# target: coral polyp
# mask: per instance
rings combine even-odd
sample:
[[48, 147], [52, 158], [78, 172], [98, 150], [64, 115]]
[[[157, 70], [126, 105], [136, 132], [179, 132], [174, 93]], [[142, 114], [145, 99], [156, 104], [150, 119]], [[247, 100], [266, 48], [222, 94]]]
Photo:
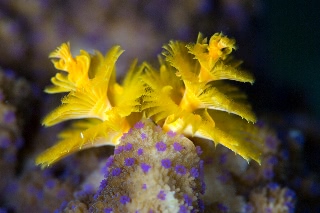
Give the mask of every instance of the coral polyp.
[[91, 54], [83, 50], [75, 58], [71, 55], [69, 43], [62, 44], [57, 50], [50, 54], [55, 67], [63, 72], [50, 79], [53, 85], [44, 90], [49, 93], [69, 92], [62, 100], [62, 105], [57, 108], [44, 118], [43, 124], [48, 127], [67, 120], [77, 119], [70, 128], [60, 132], [58, 143], [38, 156], [35, 163], [47, 167], [62, 158], [81, 149], [105, 145], [119, 145], [120, 137], [131, 129], [135, 123], [144, 118], [150, 118], [166, 131], [176, 132], [191, 138], [196, 137], [210, 140], [217, 144], [222, 144], [240, 155], [247, 160], [253, 159], [259, 163], [262, 147], [261, 142], [255, 136], [256, 129], [252, 124], [256, 120], [255, 116], [246, 100], [246, 96], [236, 87], [225, 81], [229, 80], [253, 83], [253, 76], [240, 68], [241, 61], [236, 60], [230, 55], [235, 48], [235, 41], [225, 36], [221, 33], [215, 33], [209, 41], [200, 34], [196, 43], [189, 44], [179, 41], [172, 41], [164, 47], [162, 54], [159, 58], [159, 68], [155, 68], [147, 62], [137, 65], [137, 60], [133, 62], [122, 83], [117, 83], [115, 63], [123, 51], [119, 46], [112, 47], [104, 57], [98, 50]]

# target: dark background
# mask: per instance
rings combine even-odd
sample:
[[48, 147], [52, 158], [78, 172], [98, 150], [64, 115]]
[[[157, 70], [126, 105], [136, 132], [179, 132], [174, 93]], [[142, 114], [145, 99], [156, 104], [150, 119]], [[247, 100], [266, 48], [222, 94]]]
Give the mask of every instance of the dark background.
[[270, 1], [266, 1], [266, 13], [265, 17], [266, 29], [264, 35], [266, 48], [266, 52], [265, 75], [268, 81], [271, 90], [269, 94], [271, 101], [264, 101], [269, 108], [274, 110], [278, 109], [282, 111], [311, 113], [319, 118], [320, 114], [320, 33], [320, 28], [319, 3], [316, 1], [279, 1], [274, 0]]

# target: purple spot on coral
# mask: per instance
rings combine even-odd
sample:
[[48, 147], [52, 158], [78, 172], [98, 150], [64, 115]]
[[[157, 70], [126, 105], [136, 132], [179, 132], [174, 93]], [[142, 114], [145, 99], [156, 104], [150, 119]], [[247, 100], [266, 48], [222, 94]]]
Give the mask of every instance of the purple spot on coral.
[[84, 192], [86, 191], [81, 190], [79, 191], [78, 191], [73, 194], [76, 199], [80, 200], [84, 198], [84, 197], [88, 195], [88, 193]]
[[104, 177], [107, 178], [108, 177], [110, 173], [108, 169], [105, 169], [104, 173]]
[[291, 202], [285, 202], [284, 204], [288, 209], [289, 210], [288, 213], [294, 213], [295, 211], [295, 204]]
[[108, 181], [105, 179], [103, 179], [100, 183], [100, 187], [99, 188], [103, 189], [104, 188], [108, 185]]
[[201, 188], [200, 193], [203, 194], [205, 193], [206, 187], [206, 183], [203, 181], [201, 181]]
[[196, 151], [199, 157], [203, 152], [200, 146], [196, 146]]
[[183, 206], [185, 205], [180, 205], [179, 209], [179, 213], [188, 213], [188, 211], [187, 207]]
[[141, 139], [143, 140], [147, 138], [147, 135], [145, 133], [141, 133]]
[[124, 150], [124, 146], [119, 146], [114, 150], [114, 154], [119, 154]]
[[183, 146], [177, 142], [174, 142], [173, 146], [175, 151], [180, 152], [183, 148]]
[[114, 162], [114, 158], [115, 157], [111, 156], [107, 159], [105, 167], [106, 166], [108, 168], [112, 166]]
[[135, 162], [135, 158], [126, 158], [125, 161], [125, 165], [128, 166], [132, 166]]
[[112, 176], [119, 176], [120, 175], [122, 170], [120, 169], [122, 168], [116, 168], [112, 170]]
[[161, 163], [163, 167], [167, 169], [171, 167], [171, 160], [166, 158], [162, 160], [161, 159]]
[[219, 158], [219, 163], [222, 164], [226, 163], [227, 159], [227, 153], [223, 153]]
[[113, 209], [111, 208], [106, 208], [105, 210], [104, 208], [104, 213], [111, 213]]
[[16, 118], [15, 115], [15, 113], [13, 111], [9, 110], [5, 112], [3, 116], [4, 121], [9, 124], [14, 122]]
[[278, 160], [276, 156], [272, 156], [268, 158], [267, 162], [272, 165], [276, 165], [278, 162]]
[[254, 209], [254, 207], [250, 204], [245, 204], [244, 208], [244, 212], [249, 213], [253, 213]]
[[228, 207], [221, 203], [220, 202], [217, 206], [221, 213], [222, 212], [228, 212]]
[[271, 179], [274, 177], [274, 171], [273, 173], [272, 169], [268, 168], [263, 171], [263, 175], [265, 178], [270, 180]]
[[145, 163], [141, 163], [141, 168], [143, 171], [143, 172], [147, 173], [151, 167], [151, 166]]
[[201, 160], [199, 162], [199, 175], [200, 177], [204, 177], [204, 162], [205, 161]]
[[145, 189], [143, 190], [147, 189], [147, 185], [146, 184], [142, 184], [142, 189]]
[[156, 149], [160, 152], [161, 150], [161, 152], [166, 150], [166, 144], [162, 141], [158, 142], [157, 142], [155, 146], [156, 146]]
[[95, 191], [95, 187], [91, 184], [88, 183], [84, 185], [83, 190], [83, 191], [87, 193], [91, 193]]
[[3, 71], [5, 71], [6, 78], [10, 79], [14, 79], [16, 77], [16, 73], [12, 70], [11, 69], [7, 69]]
[[296, 193], [293, 191], [289, 189], [287, 189], [285, 193], [285, 197], [286, 199], [290, 198], [295, 199], [296, 197]]
[[270, 183], [266, 186], [271, 190], [275, 190], [279, 188], [279, 185], [276, 183], [272, 182], [273, 183]]
[[62, 204], [61, 204], [59, 209], [61, 210], [57, 210], [54, 212], [61, 212], [67, 207], [68, 203], [68, 201], [63, 201]]
[[170, 137], [175, 137], [176, 136], [176, 132], [174, 132], [170, 130], [170, 131], [167, 132], [167, 135]]
[[52, 180], [47, 180], [45, 184], [47, 188], [52, 189], [55, 185], [55, 181], [51, 179]]
[[199, 173], [198, 169], [193, 167], [194, 168], [191, 168], [190, 172], [191, 176], [195, 178], [199, 177]]
[[198, 199], [198, 204], [199, 208], [201, 211], [202, 213], [204, 210], [204, 203], [202, 199]]
[[0, 148], [1, 148], [5, 149], [9, 147], [11, 143], [11, 141], [7, 136], [3, 135], [1, 136], [0, 137]]
[[144, 127], [144, 123], [140, 121], [136, 123], [134, 127], [137, 129], [140, 129]]
[[120, 202], [124, 205], [129, 202], [130, 202], [130, 197], [125, 195], [120, 197]]
[[133, 146], [132, 143], [127, 143], [124, 148], [125, 151], [129, 151], [132, 150]]
[[226, 171], [225, 170], [222, 174], [217, 177], [217, 178], [221, 183], [225, 183], [229, 181], [230, 179], [230, 173]]
[[183, 165], [176, 165], [175, 169], [176, 173], [180, 174], [181, 175], [185, 175], [187, 170], [186, 169]]
[[101, 193], [107, 185], [108, 183], [106, 179], [103, 179], [101, 182], [99, 187], [96, 193], [93, 197], [94, 199], [98, 199], [98, 197], [99, 197]]
[[158, 199], [161, 200], [165, 200], [166, 196], [165, 192], [162, 190], [161, 189], [157, 196]]
[[128, 133], [124, 133], [121, 137], [122, 141], [123, 140], [127, 137]]
[[143, 148], [139, 148], [137, 151], [137, 153], [140, 157], [143, 153]]
[[185, 194], [183, 195], [185, 203], [189, 206], [192, 206], [192, 201], [191, 197], [187, 194]]

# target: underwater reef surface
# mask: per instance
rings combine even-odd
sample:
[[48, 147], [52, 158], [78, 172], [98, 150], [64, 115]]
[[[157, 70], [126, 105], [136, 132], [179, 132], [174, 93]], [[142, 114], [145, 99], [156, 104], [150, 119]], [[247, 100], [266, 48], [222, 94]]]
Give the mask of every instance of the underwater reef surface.
[[[245, 160], [219, 144], [215, 149], [210, 141], [194, 141], [195, 145], [188, 139], [172, 132], [165, 133], [161, 128], [149, 120], [138, 122], [121, 140], [114, 150], [109, 147], [86, 150], [66, 158], [52, 167], [42, 170], [29, 162], [17, 168], [18, 162], [8, 159], [7, 153], [25, 148], [25, 144], [15, 144], [14, 136], [7, 144], [3, 138], [6, 134], [2, 125], [1, 132], [1, 183], [7, 183], [1, 187], [1, 212], [89, 212], [90, 208], [92, 212], [122, 212], [122, 208], [137, 209], [143, 207], [167, 209], [177, 209], [177, 212], [188, 212], [195, 210], [209, 212], [291, 212], [306, 210], [314, 213], [319, 207], [319, 178], [305, 162], [305, 138], [310, 136], [317, 137], [313, 132], [306, 131], [305, 135], [300, 131], [289, 126], [288, 119], [273, 119], [269, 116], [269, 122], [273, 128], [265, 122], [258, 121], [256, 125], [259, 129], [259, 135], [263, 140], [265, 144], [260, 165], [253, 161], [248, 164]], [[23, 82], [24, 88], [30, 88], [26, 82], [9, 76], [2, 71], [2, 78], [12, 79], [10, 88]], [[295, 119], [304, 125], [299, 127], [305, 131], [308, 126], [308, 119], [304, 117]], [[106, 202], [112, 194], [118, 197], [111, 202]], [[2, 116], [2, 122], [8, 122], [8, 116]], [[21, 158], [29, 159], [30, 151]], [[45, 142], [44, 137], [38, 137], [39, 142]], [[142, 201], [152, 199], [156, 200], [151, 203]], [[179, 196], [173, 196], [175, 191]], [[114, 188], [115, 185], [123, 186]], [[290, 120], [291, 125], [295, 123]], [[16, 151], [12, 154], [18, 155]]]
[[[304, 99], [288, 96], [282, 84], [276, 93], [268, 87], [270, 79], [266, 78], [263, 69], [265, 51], [258, 42], [262, 31], [261, 18], [265, 12], [261, 1], [254, 0], [210, 1], [121, 1], [117, 0], [103, 1], [61, 1], [49, 0], [29, 1], [19, 0], [15, 1], [3, 0], [0, 4], [0, 38], [2, 42], [0, 66], [4, 67], [0, 73], [0, 212], [129, 212], [139, 210], [143, 212], [225, 212], [320, 212], [320, 204], [319, 129], [320, 121], [306, 112]], [[167, 130], [160, 121], [157, 125], [151, 119], [132, 118], [124, 137], [118, 137], [117, 144], [78, 150], [73, 154], [50, 164], [48, 168], [42, 169], [34, 163], [38, 155], [56, 143], [56, 135], [68, 128], [70, 121], [47, 129], [40, 126], [42, 118], [58, 103], [60, 98], [44, 96], [41, 91], [55, 71], [47, 58], [48, 53], [63, 42], [70, 41], [76, 53], [80, 47], [92, 54], [91, 48], [105, 52], [114, 44], [120, 44], [126, 51], [117, 67], [120, 75], [116, 78], [123, 78], [128, 62], [135, 58], [151, 61], [149, 68], [155, 69], [153, 57], [160, 52], [161, 45], [172, 38], [187, 41], [194, 40], [199, 30], [209, 35], [221, 31], [237, 39], [239, 49], [237, 53], [256, 76], [254, 96], [250, 95], [254, 110], [259, 112], [251, 140], [258, 138], [263, 147], [259, 156], [260, 164], [253, 160], [247, 161], [221, 144], [215, 145], [209, 140], [202, 140]], [[221, 126], [225, 118], [215, 113], [215, 124]], [[270, 112], [270, 108], [277, 109], [281, 105], [282, 113]], [[233, 131], [239, 128], [234, 126], [223, 127]], [[173, 88], [182, 88], [174, 83]], [[164, 92], [170, 94], [168, 87]], [[145, 202], [150, 199], [154, 202]]]
[[[67, 157], [60, 146], [61, 154], [50, 155], [50, 148], [38, 157], [38, 165], [45, 161], [44, 170], [34, 164], [37, 154], [54, 142], [54, 135], [59, 129], [41, 131], [36, 135], [30, 136], [27, 125], [35, 114], [32, 107], [42, 97], [37, 90], [32, 88], [30, 83], [15, 76], [12, 72], [1, 71], [1, 123], [1, 195], [1, 211], [6, 212], [157, 212], [297, 212], [304, 210], [315, 212], [319, 207], [320, 184], [317, 169], [308, 158], [308, 153], [312, 153], [304, 140], [316, 141], [320, 134], [313, 128], [317, 121], [312, 121], [307, 117], [288, 116], [284, 117], [270, 115], [258, 120], [256, 124], [242, 125], [243, 118], [238, 120], [225, 114], [214, 113], [207, 114], [213, 117], [217, 125], [224, 120], [230, 119], [231, 123], [224, 127], [225, 131], [240, 139], [245, 138], [253, 143], [261, 143], [261, 148], [250, 151], [261, 151], [258, 159], [247, 161], [246, 156], [255, 156], [240, 149], [230, 150], [228, 143], [214, 144], [211, 138], [200, 139], [187, 134], [186, 127], [171, 126], [166, 127], [164, 122], [155, 122], [158, 114], [150, 114], [150, 118], [141, 119], [136, 113], [149, 108], [135, 108], [133, 122], [129, 122], [130, 128], [125, 130], [116, 128], [109, 132], [117, 138], [114, 149], [109, 146], [86, 149]], [[183, 47], [171, 42], [171, 48], [180, 47], [179, 52], [163, 55], [171, 60], [183, 52]], [[94, 137], [110, 137], [107, 135], [91, 134], [93, 130], [100, 131], [93, 122], [94, 128], [89, 132], [91, 144], [96, 144]], [[47, 87], [46, 92], [61, 90], [66, 84], [53, 80], [57, 87]], [[231, 41], [219, 34], [212, 37], [212, 41]], [[62, 59], [53, 61], [58, 69], [66, 65]], [[59, 118], [50, 113], [44, 122]], [[211, 77], [200, 72], [195, 68], [196, 73], [204, 79]], [[70, 134], [69, 129], [63, 137], [69, 140]], [[143, 100], [153, 100], [137, 98], [139, 104], [144, 105]], [[157, 96], [157, 90], [150, 90], [150, 94]], [[73, 126], [81, 129], [89, 127], [87, 125]], [[89, 138], [84, 131], [80, 138]], [[198, 44], [187, 46], [187, 48], [196, 48]], [[176, 85], [182, 91], [185, 86], [177, 84]], [[178, 132], [170, 131], [170, 127], [175, 127]], [[58, 50], [66, 54], [65, 50], [63, 46]], [[246, 127], [240, 131], [235, 131], [240, 127]], [[36, 107], [46, 105], [45, 101]], [[115, 132], [122, 132], [120, 138]], [[232, 51], [223, 52], [219, 57]], [[200, 124], [195, 131], [201, 130]], [[21, 139], [29, 140], [24, 144]], [[130, 79], [136, 79], [129, 73]], [[58, 80], [63, 78], [56, 74]], [[181, 114], [182, 118], [189, 114]], [[203, 40], [200, 35], [198, 42]], [[131, 72], [136, 70], [133, 65]], [[120, 50], [116, 48], [113, 54]], [[183, 73], [183, 78], [189, 76]], [[45, 159], [55, 159], [50, 162]], [[121, 126], [121, 120], [117, 120]], [[81, 75], [76, 75], [81, 79]]]

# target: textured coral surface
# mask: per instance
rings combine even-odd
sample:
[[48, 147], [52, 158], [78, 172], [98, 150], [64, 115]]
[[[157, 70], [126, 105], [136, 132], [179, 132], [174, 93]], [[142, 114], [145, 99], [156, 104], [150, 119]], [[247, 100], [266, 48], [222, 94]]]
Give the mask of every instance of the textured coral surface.
[[[111, 208], [141, 208], [135, 201], [137, 197], [142, 200], [152, 197], [154, 203], [144, 202], [145, 208], [161, 208], [173, 212], [204, 211], [210, 213], [242, 212], [246, 213], [275, 212], [319, 212], [320, 206], [319, 129], [320, 123], [309, 110], [320, 105], [315, 103], [319, 98], [317, 84], [318, 55], [317, 16], [316, 7], [311, 3], [304, 6], [302, 1], [292, 2], [284, 11], [277, 0], [271, 3], [268, 9], [269, 1], [253, 0], [199, 0], [157, 1], [94, 0], [90, 1], [58, 0], [0, 0], [0, 68], [0, 212], [12, 213], [25, 212], [71, 212], [76, 213], [93, 211], [95, 206], [100, 206], [104, 212], [111, 212]], [[50, 128], [39, 127], [45, 115], [60, 103], [61, 96], [45, 96], [41, 91], [57, 72], [48, 59], [48, 53], [64, 42], [69, 42], [71, 57], [80, 56], [86, 66], [85, 52], [78, 54], [81, 47], [94, 58], [92, 64], [99, 58], [93, 48], [105, 53], [114, 45], [119, 45], [126, 50], [117, 61], [117, 77], [112, 75], [109, 93], [111, 107], [123, 116], [127, 116], [129, 108], [118, 107], [124, 103], [132, 103], [134, 90], [140, 84], [122, 84], [127, 69], [149, 74], [143, 81], [147, 86], [144, 101], [152, 101], [135, 111], [142, 110], [161, 127], [153, 127], [147, 120], [145, 128], [135, 128], [135, 123], [143, 117], [133, 112], [120, 134], [114, 136], [120, 144], [110, 143], [117, 147], [103, 146], [111, 141], [92, 139], [107, 137], [102, 130], [97, 136], [96, 131], [107, 127], [119, 131], [115, 126], [100, 125], [98, 120], [82, 120], [60, 124]], [[220, 54], [211, 54], [212, 58], [234, 51], [234, 39], [211, 42], [211, 48], [206, 49], [201, 36], [196, 40], [198, 31], [211, 36], [217, 31], [236, 39], [239, 48], [235, 53], [236, 58], [245, 59], [242, 68], [247, 68], [254, 73], [257, 82], [252, 86], [243, 85], [257, 115], [258, 121], [254, 127], [241, 118], [242, 114], [234, 108], [232, 113], [207, 111], [214, 122], [215, 136], [221, 130], [231, 135], [249, 148], [258, 141], [260, 153], [256, 157], [262, 165], [252, 160], [248, 162], [221, 144], [215, 145], [211, 141], [197, 137], [189, 126], [184, 133], [189, 139], [179, 137], [168, 130], [182, 128], [181, 121], [170, 123], [179, 116], [181, 111], [170, 110], [176, 115], [164, 120], [172, 106], [178, 105], [187, 90], [204, 89], [204, 93], [188, 93], [181, 106], [196, 116], [188, 116], [188, 120], [197, 125], [197, 115], [207, 118], [202, 110], [195, 110], [195, 106], [201, 106], [192, 96], [200, 97], [207, 101], [209, 87], [196, 87], [186, 81], [197, 79], [198, 83], [212, 78], [210, 65], [214, 60], [205, 63], [202, 53], [214, 52]], [[161, 46], [171, 39], [181, 40], [186, 58], [199, 62], [203, 68], [195, 67], [196, 79], [184, 74], [185, 67], [175, 74], [181, 66], [175, 62], [181, 43], [171, 42], [166, 46], [165, 57], [156, 62], [156, 55], [161, 52]], [[42, 169], [34, 165], [35, 158], [46, 149], [55, 145], [58, 133], [58, 140], [74, 138], [68, 144], [76, 147], [72, 156], [68, 146], [62, 146], [54, 156], [63, 156], [55, 161], [49, 161], [50, 167]], [[226, 93], [230, 99], [247, 106], [246, 97], [230, 82], [229, 87], [216, 82], [211, 85]], [[161, 135], [170, 141], [170, 147], [164, 141], [156, 146], [143, 146], [141, 134], [148, 127], [148, 135]], [[108, 181], [125, 186], [114, 202], [105, 203], [104, 193], [109, 200], [111, 194], [123, 187], [112, 188]], [[117, 174], [116, 168], [124, 168], [134, 175], [112, 176], [112, 171]], [[162, 157], [161, 161], [148, 155], [148, 164], [141, 160], [146, 151]], [[130, 152], [129, 137], [134, 137], [139, 143], [132, 147], [135, 153]], [[188, 192], [183, 194], [174, 184], [186, 179], [186, 184], [178, 185]], [[240, 63], [229, 59], [226, 64], [238, 69]], [[194, 195], [199, 189], [199, 182], [203, 191], [204, 185], [201, 181], [205, 182], [205, 195]], [[132, 185], [120, 183], [116, 177], [124, 179], [134, 181]], [[150, 182], [147, 196], [141, 193], [146, 182]], [[171, 158], [180, 154], [182, 158], [177, 166]], [[122, 134], [131, 128], [132, 135], [120, 140]], [[67, 79], [60, 72], [54, 82]], [[187, 144], [188, 152], [180, 148], [181, 140]], [[91, 111], [99, 115], [103, 114], [99, 107]], [[185, 156], [194, 156], [193, 161], [183, 161]], [[114, 124], [123, 124], [118, 117], [114, 117]], [[219, 60], [215, 71], [223, 67]], [[151, 63], [139, 66], [144, 59]], [[57, 55], [51, 55], [55, 62], [59, 61]], [[131, 63], [137, 56], [140, 62]], [[199, 166], [198, 172], [190, 166]], [[231, 119], [232, 123], [226, 122], [226, 116]], [[255, 120], [253, 116], [247, 116], [248, 120]], [[171, 140], [177, 137], [177, 145]], [[237, 143], [231, 143], [235, 151]], [[192, 190], [189, 184], [198, 186]], [[94, 99], [91, 103], [102, 103]], [[203, 166], [203, 177], [199, 176]], [[295, 82], [289, 88], [288, 82]], [[88, 127], [92, 127], [90, 131], [84, 132]], [[173, 201], [170, 205], [165, 201]]]
[[105, 178], [102, 182], [93, 202], [91, 210], [95, 212], [102, 212], [107, 209], [114, 212], [148, 212], [152, 211], [157, 212], [198, 212], [200, 208], [198, 203], [202, 203], [201, 195], [204, 191], [203, 174], [203, 165], [197, 155], [196, 148], [192, 142], [181, 135], [171, 132], [166, 133], [149, 120], [143, 120], [134, 125], [135, 127], [122, 137], [121, 142], [116, 146], [114, 155], [107, 159]]

